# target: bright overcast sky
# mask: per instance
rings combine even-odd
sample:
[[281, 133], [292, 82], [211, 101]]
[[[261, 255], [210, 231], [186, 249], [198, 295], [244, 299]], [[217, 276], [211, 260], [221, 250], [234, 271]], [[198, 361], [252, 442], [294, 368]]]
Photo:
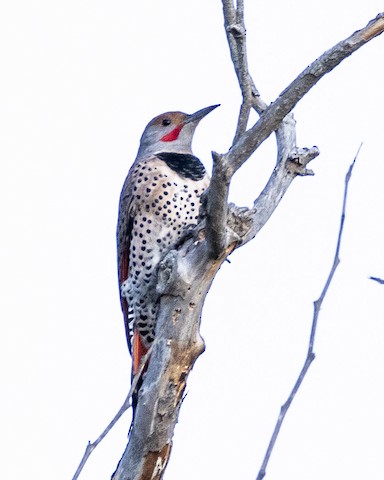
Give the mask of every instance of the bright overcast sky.
[[[240, 97], [224, 34], [221, 1], [80, 1], [16, 0], [0, 6], [0, 162], [1, 249], [0, 358], [2, 368], [1, 419], [3, 448], [0, 475], [2, 479], [70, 480], [89, 440], [94, 440], [120, 407], [130, 385], [130, 362], [119, 303], [116, 273], [115, 232], [118, 200], [122, 183], [136, 154], [139, 138], [147, 122], [155, 115], [173, 109], [189, 112], [217, 103], [222, 105], [201, 123], [195, 136], [194, 151], [210, 169], [210, 150], [227, 151], [233, 138]], [[384, 277], [383, 179], [384, 35], [369, 43], [328, 75], [303, 99], [295, 110], [299, 147], [319, 146], [321, 155], [310, 164], [316, 176], [296, 179], [277, 211], [256, 239], [232, 255], [231, 262], [222, 267], [206, 300], [201, 328], [207, 347], [189, 378], [188, 391], [175, 432], [173, 451], [165, 479], [255, 479], [278, 413], [305, 359], [313, 302], [319, 295], [333, 259], [346, 171], [362, 140], [364, 144], [353, 175], [339, 269], [322, 309], [315, 349], [316, 359], [285, 421], [266, 478], [303, 480], [383, 478], [384, 380], [384, 287], [367, 279], [371, 275]], [[325, 50], [363, 26], [384, 8], [381, 0], [265, 1], [247, 0], [246, 5], [249, 63], [255, 81], [264, 99], [271, 102], [296, 75]], [[276, 159], [272, 137], [235, 177], [230, 200], [250, 205], [265, 183]], [[94, 453], [80, 478], [84, 480], [109, 479], [123, 451], [130, 422], [129, 412]]]

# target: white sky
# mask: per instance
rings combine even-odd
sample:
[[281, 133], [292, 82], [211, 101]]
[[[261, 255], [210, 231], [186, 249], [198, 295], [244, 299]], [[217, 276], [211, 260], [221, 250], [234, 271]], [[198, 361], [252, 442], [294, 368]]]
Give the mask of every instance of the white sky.
[[[199, 125], [193, 149], [210, 169], [210, 150], [227, 151], [234, 132], [240, 97], [224, 34], [220, 1], [73, 1], [62, 2], [14, 0], [0, 6], [0, 152], [1, 264], [0, 331], [2, 456], [0, 479], [69, 480], [72, 476], [89, 440], [94, 440], [116, 412], [129, 388], [130, 364], [118, 298], [115, 252], [115, 228], [119, 193], [145, 125], [155, 114], [174, 109], [190, 112], [215, 103], [223, 104]], [[346, 171], [361, 141], [365, 141], [352, 178], [340, 268], [322, 309], [315, 350], [317, 357], [284, 423], [267, 475], [267, 479], [375, 479], [383, 477], [384, 380], [384, 287], [366, 279], [370, 275], [384, 276], [383, 180], [384, 36], [365, 46], [319, 83], [295, 109], [300, 147], [318, 145], [322, 153], [311, 165], [317, 176], [297, 179], [267, 226], [253, 242], [236, 252], [220, 271], [206, 301], [201, 327], [208, 348], [190, 376], [187, 399], [183, 404], [166, 479], [255, 479], [280, 407], [285, 400], [304, 361], [312, 314], [312, 303], [319, 295], [333, 258]], [[261, 2], [246, 2], [249, 62], [256, 83], [266, 101], [271, 101], [304, 67], [330, 46], [363, 26], [383, 8], [381, 0]], [[272, 137], [236, 176], [230, 198], [240, 204], [250, 204], [265, 183], [276, 159]], [[82, 480], [109, 479], [124, 448], [130, 417], [128, 413], [93, 455], [81, 476]]]

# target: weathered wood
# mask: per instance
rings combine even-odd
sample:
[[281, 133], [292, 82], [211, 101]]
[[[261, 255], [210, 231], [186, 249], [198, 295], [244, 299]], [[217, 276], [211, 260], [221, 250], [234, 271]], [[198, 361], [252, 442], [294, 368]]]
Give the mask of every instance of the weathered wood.
[[218, 259], [212, 259], [205, 240], [204, 231], [196, 230], [195, 235], [183, 244], [180, 249], [169, 252], [159, 267], [157, 292], [160, 305], [156, 331], [157, 339], [140, 393], [133, 426], [127, 447], [112, 479], [117, 480], [160, 479], [169, 457], [174, 429], [176, 424], [188, 375], [198, 357], [204, 350], [204, 343], [199, 333], [200, 317], [205, 298], [213, 279], [227, 255], [231, 252], [235, 245], [229, 246]]

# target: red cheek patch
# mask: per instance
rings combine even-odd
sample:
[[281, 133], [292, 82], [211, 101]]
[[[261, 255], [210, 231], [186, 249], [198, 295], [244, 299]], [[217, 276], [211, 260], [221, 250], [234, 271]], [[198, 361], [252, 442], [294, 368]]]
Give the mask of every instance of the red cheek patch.
[[168, 142], [169, 142], [173, 141], [177, 139], [183, 127], [183, 125], [179, 125], [170, 132], [161, 138], [161, 141]]

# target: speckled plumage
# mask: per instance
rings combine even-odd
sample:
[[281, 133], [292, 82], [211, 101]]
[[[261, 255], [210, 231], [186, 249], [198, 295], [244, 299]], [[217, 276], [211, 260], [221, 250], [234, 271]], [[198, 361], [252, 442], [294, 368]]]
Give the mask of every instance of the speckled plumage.
[[[186, 230], [196, 225], [200, 206], [200, 197], [209, 184], [209, 180], [206, 172], [200, 180], [193, 180], [182, 175], [168, 166], [165, 161], [155, 156], [136, 162], [132, 167], [122, 190], [118, 241], [121, 245], [129, 240], [129, 273], [122, 286], [122, 293], [128, 304], [128, 341], [132, 346], [133, 338], [133, 326], [137, 328], [144, 346], [148, 349], [154, 338], [157, 309], [155, 305], [150, 302], [149, 293], [154, 271], [164, 254], [174, 246]], [[129, 215], [124, 214], [129, 210]], [[125, 238], [130, 234], [130, 239]]]
[[175, 246], [186, 231], [196, 225], [199, 213], [201, 195], [209, 185], [209, 178], [201, 162], [192, 154], [191, 145], [195, 129], [201, 119], [217, 106], [211, 106], [190, 115], [180, 112], [170, 112], [160, 115], [149, 122], [142, 136], [137, 157], [128, 174], [121, 192], [117, 233], [118, 268], [121, 303], [124, 316], [128, 345], [133, 358], [133, 375], [137, 370], [140, 359], [154, 340], [158, 306], [153, 302], [151, 292], [155, 286], [157, 266], [168, 251]]

